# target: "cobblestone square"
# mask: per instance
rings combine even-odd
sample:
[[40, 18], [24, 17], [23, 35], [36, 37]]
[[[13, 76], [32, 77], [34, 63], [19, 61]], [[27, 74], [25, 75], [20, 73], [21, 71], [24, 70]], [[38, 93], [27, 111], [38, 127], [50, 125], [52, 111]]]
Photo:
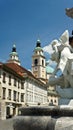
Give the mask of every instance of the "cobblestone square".
[[13, 119], [12, 118], [10, 119], [4, 120], [0, 120], [0, 130], [13, 130]]

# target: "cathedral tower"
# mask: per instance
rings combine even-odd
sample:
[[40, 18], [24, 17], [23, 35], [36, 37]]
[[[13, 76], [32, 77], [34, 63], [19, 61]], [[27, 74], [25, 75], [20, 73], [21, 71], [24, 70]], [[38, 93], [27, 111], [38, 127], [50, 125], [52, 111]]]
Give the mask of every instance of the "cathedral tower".
[[11, 63], [15, 63], [19, 65], [20, 65], [20, 61], [18, 55], [18, 53], [16, 51], [16, 45], [14, 44], [12, 48], [12, 52], [10, 54], [10, 59], [6, 62]]
[[42, 47], [41, 49], [41, 44], [40, 40], [37, 40], [36, 46], [34, 50], [34, 53], [32, 57], [32, 71], [36, 78], [38, 78], [42, 80], [45, 80], [46, 78], [46, 71], [45, 58], [43, 51]]

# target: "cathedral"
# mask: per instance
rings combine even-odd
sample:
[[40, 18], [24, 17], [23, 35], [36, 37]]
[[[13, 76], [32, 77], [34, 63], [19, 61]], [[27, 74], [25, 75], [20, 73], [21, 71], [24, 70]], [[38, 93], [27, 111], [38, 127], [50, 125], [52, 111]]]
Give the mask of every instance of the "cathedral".
[[11, 117], [18, 114], [18, 109], [19, 107], [32, 106], [36, 106], [40, 105], [42, 106], [46, 106], [51, 104], [52, 105], [58, 105], [58, 99], [59, 97], [56, 91], [55, 92], [55, 87], [47, 86], [47, 82], [50, 74], [51, 75], [53, 71], [53, 70], [50, 66], [46, 66], [46, 59], [44, 55], [43, 49], [42, 49], [40, 40], [37, 40], [36, 45], [36, 46], [32, 55], [32, 66], [31, 71], [28, 70], [22, 66], [21, 67], [21, 62], [20, 62], [18, 54], [16, 49], [16, 45], [13, 45], [12, 50], [9, 56], [9, 58], [6, 63], [4, 63], [0, 62], [0, 119], [4, 120], [5, 119]]

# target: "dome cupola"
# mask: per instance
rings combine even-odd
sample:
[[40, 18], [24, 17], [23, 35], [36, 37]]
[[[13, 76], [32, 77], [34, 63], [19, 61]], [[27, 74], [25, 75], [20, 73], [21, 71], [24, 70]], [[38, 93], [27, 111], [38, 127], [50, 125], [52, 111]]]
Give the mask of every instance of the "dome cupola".
[[8, 60], [9, 64], [10, 62], [13, 63], [18, 63], [16, 64], [20, 65], [20, 62], [17, 51], [16, 50], [16, 45], [14, 44], [12, 48], [12, 52], [10, 54], [10, 59]]

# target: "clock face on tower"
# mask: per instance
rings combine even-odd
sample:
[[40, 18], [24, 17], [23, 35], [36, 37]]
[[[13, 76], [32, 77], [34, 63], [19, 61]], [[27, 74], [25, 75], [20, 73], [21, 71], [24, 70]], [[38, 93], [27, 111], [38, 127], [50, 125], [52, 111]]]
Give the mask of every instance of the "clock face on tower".
[[38, 67], [36, 67], [35, 66], [34, 71], [38, 71]]

